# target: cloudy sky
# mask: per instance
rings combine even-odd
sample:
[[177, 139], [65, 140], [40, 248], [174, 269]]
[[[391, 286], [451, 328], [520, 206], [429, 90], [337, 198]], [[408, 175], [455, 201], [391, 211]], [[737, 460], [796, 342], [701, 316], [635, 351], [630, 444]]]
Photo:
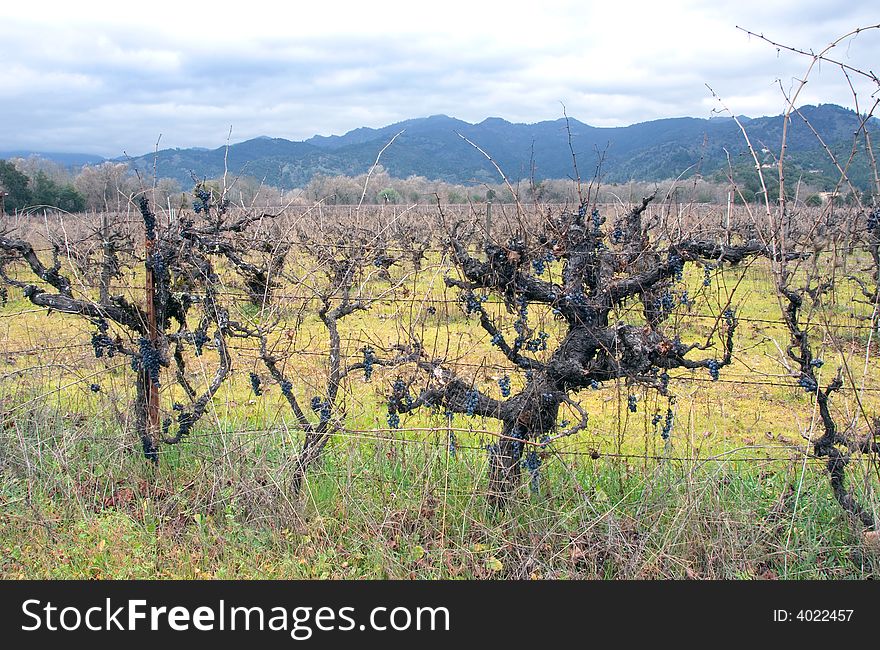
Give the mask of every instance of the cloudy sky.
[[[340, 134], [360, 126], [378, 127], [408, 118], [442, 113], [475, 123], [493, 115], [519, 123], [561, 118], [563, 103], [569, 115], [594, 126], [616, 126], [665, 117], [709, 117], [718, 105], [705, 86], [709, 84], [735, 113], [753, 116], [777, 114], [786, 106], [782, 93], [807, 71], [809, 59], [781, 51], [737, 29], [739, 25], [788, 45], [817, 50], [854, 28], [880, 23], [880, 12], [873, 3], [838, 0], [666, 0], [653, 2], [540, 0], [495, 2], [447, 0], [439, 2], [373, 0], [290, 2], [251, 0], [199, 2], [49, 2], [30, 0], [0, 5], [0, 150], [77, 151], [109, 156], [138, 155], [159, 147], [221, 146], [230, 135], [233, 142], [261, 135], [300, 140], [316, 134]], [[852, 96], [833, 65], [814, 70], [799, 103], [833, 102], [852, 106]], [[860, 69], [876, 68], [880, 57], [880, 30], [870, 30], [834, 49], [833, 56]], [[872, 89], [860, 84], [860, 100], [867, 103]]]

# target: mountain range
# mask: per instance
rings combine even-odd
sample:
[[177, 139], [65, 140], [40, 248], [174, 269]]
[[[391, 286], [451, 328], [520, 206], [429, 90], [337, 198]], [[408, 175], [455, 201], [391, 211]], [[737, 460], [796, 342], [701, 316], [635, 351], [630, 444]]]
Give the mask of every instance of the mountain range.
[[[192, 182], [192, 176], [211, 178], [222, 175], [226, 158], [230, 173], [255, 177], [280, 188], [302, 187], [315, 175], [355, 175], [367, 172], [379, 152], [396, 134], [400, 134], [383, 153], [380, 163], [392, 176], [402, 178], [414, 175], [461, 184], [501, 181], [496, 170], [486, 157], [460, 136], [464, 136], [492, 156], [510, 180], [574, 177], [572, 150], [576, 153], [579, 176], [585, 179], [592, 177], [600, 159], [603, 182], [653, 181], [700, 173], [705, 176], [722, 173], [729, 165], [748, 168], [754, 167], [739, 127], [731, 117], [659, 119], [623, 127], [599, 128], [570, 118], [519, 125], [494, 116], [474, 125], [442, 114], [403, 121], [377, 129], [361, 127], [339, 136], [315, 136], [301, 142], [263, 136], [228, 146], [214, 149], [195, 148], [169, 149], [122, 160], [152, 175], [155, 163], [159, 176], [177, 179], [184, 187]], [[787, 141], [787, 158], [794, 167], [819, 177], [835, 179], [835, 167], [810, 127], [816, 130], [830, 149], [846, 159], [861, 119], [855, 112], [832, 104], [800, 107], [802, 117], [792, 114]], [[740, 119], [764, 163], [773, 164], [772, 152], [779, 151], [783, 125], [781, 116]], [[849, 171], [857, 184], [868, 183], [869, 173], [866, 157], [860, 156]], [[880, 122], [872, 117], [869, 129], [880, 143]], [[64, 154], [66, 161], [76, 158], [76, 154]]]

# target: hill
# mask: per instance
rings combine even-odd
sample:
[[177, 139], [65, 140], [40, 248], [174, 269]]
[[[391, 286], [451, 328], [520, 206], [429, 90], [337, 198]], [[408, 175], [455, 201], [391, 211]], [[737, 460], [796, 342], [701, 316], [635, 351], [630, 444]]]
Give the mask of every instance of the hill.
[[[456, 183], [498, 182], [494, 166], [457, 134], [463, 135], [491, 154], [512, 181], [528, 178], [564, 178], [574, 175], [568, 130], [583, 179], [592, 175], [601, 155], [603, 181], [661, 180], [699, 172], [707, 176], [725, 170], [728, 164], [728, 151], [734, 165], [751, 164], [740, 130], [731, 118], [676, 118], [656, 120], [623, 127], [597, 128], [569, 118], [519, 125], [493, 116], [475, 125], [442, 114], [401, 122], [376, 129], [361, 127], [343, 135], [317, 136], [298, 142], [264, 136], [229, 146], [228, 172], [256, 177], [271, 185], [286, 188], [302, 186], [316, 175], [355, 175], [367, 171], [381, 148], [397, 133], [404, 131], [382, 156], [382, 164], [392, 176], [404, 178], [413, 175]], [[159, 177], [172, 177], [187, 185], [195, 174], [200, 177], [215, 177], [223, 174], [226, 147], [214, 149], [167, 149], [128, 160], [134, 165], [151, 173], [157, 155]], [[802, 112], [835, 153], [848, 153], [860, 120], [856, 113], [833, 104], [802, 107]], [[814, 135], [797, 115], [790, 124], [788, 156], [791, 164], [831, 183], [835, 169]], [[772, 163], [771, 153], [779, 149], [782, 132], [782, 116], [746, 119], [751, 140]], [[860, 158], [853, 167], [852, 177], [861, 184], [869, 179], [866, 161]], [[878, 131], [876, 120], [872, 120], [872, 131]]]

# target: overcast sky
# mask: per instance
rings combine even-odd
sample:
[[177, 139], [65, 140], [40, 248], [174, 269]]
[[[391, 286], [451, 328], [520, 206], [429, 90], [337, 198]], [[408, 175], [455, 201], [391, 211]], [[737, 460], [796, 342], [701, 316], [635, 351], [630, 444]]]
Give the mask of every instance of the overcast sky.
[[[109, 156], [138, 155], [152, 150], [161, 134], [160, 147], [221, 146], [232, 128], [232, 143], [261, 135], [300, 140], [316, 134], [340, 134], [360, 126], [378, 127], [405, 119], [442, 113], [475, 123], [493, 115], [521, 123], [561, 118], [563, 103], [569, 116], [595, 126], [616, 126], [665, 117], [709, 117], [717, 104], [704, 84], [710, 84], [734, 113], [753, 116], [779, 114], [786, 104], [778, 83], [788, 90], [810, 63], [806, 58], [783, 52], [736, 29], [739, 25], [783, 43], [817, 51], [853, 28], [880, 23], [880, 11], [873, 2], [830, 0], [658, 0], [654, 2], [541, 0], [494, 2], [447, 0], [441, 2], [369, 0], [355, 3], [336, 0], [297, 2], [236, 1], [58, 2], [6, 0], [0, 10], [0, 150], [77, 151]], [[832, 102], [852, 106], [852, 98], [839, 72], [827, 65], [813, 72], [799, 103]], [[877, 68], [880, 60], [880, 30], [869, 30], [835, 49], [834, 56], [857, 68]], [[862, 84], [860, 100], [867, 103], [870, 89]]]

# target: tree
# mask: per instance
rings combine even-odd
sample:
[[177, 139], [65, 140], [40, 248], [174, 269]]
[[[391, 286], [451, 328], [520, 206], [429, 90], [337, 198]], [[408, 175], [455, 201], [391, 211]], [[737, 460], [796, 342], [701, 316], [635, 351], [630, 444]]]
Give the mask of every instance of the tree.
[[380, 203], [389, 204], [387, 203], [396, 204], [402, 202], [402, 197], [398, 191], [393, 188], [388, 187], [378, 192], [377, 198]]
[[[375, 262], [384, 255], [385, 243], [382, 235], [353, 224], [336, 224], [322, 228], [300, 226], [297, 233], [298, 267], [283, 274], [287, 295], [303, 294], [307, 296], [295, 310], [300, 320], [309, 311], [317, 317], [324, 329], [328, 346], [321, 385], [310, 387], [319, 393], [308, 398], [308, 408], [303, 407], [297, 394], [301, 387], [295, 383], [298, 373], [291, 360], [295, 343], [293, 337], [278, 336], [284, 321], [277, 315], [283, 311], [291, 311], [291, 304], [275, 304], [266, 308], [256, 329], [249, 333], [260, 340], [260, 357], [272, 380], [278, 385], [294, 417], [297, 427], [306, 435], [297, 457], [290, 489], [295, 493], [299, 492], [309, 469], [319, 460], [329, 439], [344, 427], [346, 414], [345, 381], [353, 373], [361, 371], [368, 382], [375, 366], [388, 363], [377, 358], [371, 346], [362, 347], [363, 360], [346, 366], [340, 327], [346, 318], [370, 308], [373, 303], [391, 294], [403, 284], [404, 280], [392, 281], [389, 287], [377, 295], [368, 295], [367, 288], [376, 275], [389, 279], [386, 268]], [[255, 393], [260, 394], [261, 380], [255, 373], [251, 375]]]
[[[446, 285], [460, 290], [465, 313], [476, 318], [492, 344], [502, 352], [512, 372], [521, 373], [523, 388], [513, 392], [507, 375], [499, 399], [477, 389], [472, 380], [458, 376], [440, 359], [428, 358], [425, 347], [414, 340], [407, 350], [426, 379], [394, 382], [388, 404], [389, 422], [396, 424], [399, 415], [426, 406], [445, 409], [448, 414], [479, 415], [501, 421], [499, 440], [489, 448], [489, 500], [502, 507], [519, 482], [521, 462], [535, 472], [542, 452], [552, 439], [577, 433], [587, 427], [587, 415], [571, 397], [578, 392], [614, 380], [651, 387], [671, 399], [664, 421], [663, 436], [668, 437], [673, 417], [668, 371], [675, 368], [704, 369], [716, 380], [721, 368], [731, 363], [737, 319], [729, 304], [717, 318], [715, 333], [720, 339], [720, 353], [692, 360], [693, 352], [706, 344], [682, 342], [674, 328], [664, 325], [677, 305], [687, 305], [693, 299], [675, 288], [687, 265], [702, 265], [708, 285], [713, 269], [725, 264], [735, 265], [752, 256], [767, 254], [767, 248], [756, 242], [728, 245], [686, 238], [664, 243], [651, 223], [642, 218], [653, 196], [641, 200], [606, 236], [605, 219], [582, 203], [578, 210], [548, 217], [540, 229], [521, 227], [505, 244], [486, 244], [483, 259], [471, 255], [458, 225], [449, 230], [447, 243], [460, 278], [446, 277]], [[535, 325], [537, 311], [549, 311], [561, 326], [557, 340]], [[557, 434], [557, 416], [564, 403], [580, 414], [580, 423]], [[490, 313], [484, 302], [491, 296], [503, 302], [507, 316]], [[541, 279], [550, 264], [559, 264], [559, 281]], [[637, 408], [635, 395], [630, 395], [629, 409]]]
[[4, 202], [6, 212], [10, 214], [22, 209], [31, 203], [32, 197], [27, 176], [16, 169], [15, 165], [6, 160], [0, 160], [0, 191], [5, 191], [7, 195]]
[[[228, 349], [228, 338], [249, 335], [230, 315], [233, 302], [221, 287], [218, 266], [236, 274], [240, 269], [235, 260], [252, 252], [259, 233], [242, 234], [255, 222], [270, 221], [274, 215], [247, 213], [231, 215], [226, 204], [200, 185], [195, 188], [194, 214], [179, 218], [164, 228], [143, 193], [136, 204], [145, 228], [145, 256], [120, 259], [126, 235], [120, 224], [110, 224], [116, 233], [97, 228], [91, 236], [99, 238], [100, 246], [70, 241], [63, 231], [50, 238], [51, 263], [25, 238], [0, 231], [0, 278], [9, 286], [16, 288], [35, 306], [84, 319], [94, 327], [91, 340], [96, 358], [129, 358], [135, 392], [134, 422], [146, 458], [157, 463], [161, 444], [177, 444], [186, 438], [207, 410], [212, 399], [230, 373], [232, 362]], [[82, 277], [66, 272], [64, 264], [89, 264], [89, 255], [70, 253], [79, 246], [101, 251], [101, 278], [117, 275], [127, 262], [130, 270], [142, 263], [148, 289], [144, 305], [134, 304], [122, 296], [111, 295], [104, 285], [99, 295], [93, 295], [87, 287], [70, 279]], [[182, 387], [187, 403], [170, 405], [161, 417], [160, 389], [164, 384], [163, 371], [173, 369], [174, 380]], [[213, 358], [214, 372], [200, 389], [192, 382], [203, 375], [188, 373], [187, 359], [202, 356], [207, 367]], [[34, 276], [29, 279], [24, 271], [8, 273], [11, 265], [23, 266]]]
[[[779, 253], [771, 259], [771, 269], [778, 294], [781, 316], [790, 336], [785, 369], [797, 383], [815, 402], [819, 417], [816, 425], [821, 433], [813, 437], [811, 428], [803, 434], [810, 444], [815, 458], [824, 460], [834, 497], [851, 522], [860, 528], [876, 531], [877, 522], [873, 509], [862, 505], [847, 479], [847, 468], [857, 455], [870, 461], [862, 483], [869, 491], [880, 448], [880, 420], [868, 418], [859, 400], [859, 413], [840, 426], [831, 408], [832, 396], [846, 388], [861, 392], [848, 368], [844, 371], [846, 358], [831, 329], [826, 302], [837, 288], [836, 264], [828, 274], [819, 264], [820, 258], [834, 240], [829, 234], [834, 222], [830, 220], [835, 203], [851, 206], [856, 218], [834, 219], [846, 229], [851, 224], [858, 229], [873, 263], [871, 283], [855, 274], [847, 278], [859, 286], [871, 310], [870, 321], [872, 330], [877, 328], [880, 296], [880, 211], [876, 208], [880, 187], [876, 158], [871, 147], [871, 121], [878, 104], [871, 104], [867, 113], [856, 112], [858, 119], [850, 150], [836, 152], [827, 146], [819, 131], [798, 106], [798, 100], [813, 71], [823, 63], [838, 71], [851, 90], [855, 107], [860, 106], [854, 78], [868, 85], [875, 94], [880, 88], [880, 81], [873, 72], [856, 68], [828, 56], [833, 49], [857, 36], [880, 29], [880, 24], [852, 30], [817, 51], [796, 48], [772, 41], [763, 35], [748, 33], [782, 51], [807, 58], [807, 68], [785, 96], [787, 107], [781, 121], [782, 136], [773, 175], [765, 175], [754, 148], [749, 144], [755, 175], [771, 196], [762, 198], [764, 213], [757, 223], [762, 241]], [[805, 124], [810, 134], [821, 146], [837, 176], [828, 210], [822, 210], [813, 223], [805, 223], [805, 232], [788, 234], [793, 215], [790, 205], [791, 184], [786, 187], [791, 157], [787, 153], [795, 115]], [[851, 164], [858, 156], [864, 145], [875, 182], [868, 207], [862, 203]], [[830, 381], [823, 382], [819, 369], [826, 365], [815, 349], [829, 338], [843, 362]], [[812, 257], [811, 268], [805, 270], [789, 261]], [[817, 335], [815, 331], [816, 322], [824, 323], [827, 331]], [[834, 261], [848, 254], [833, 249], [831, 256]], [[748, 144], [749, 140], [744, 126], [734, 117]], [[837, 235], [847, 235], [838, 229]]]
[[125, 163], [106, 162], [99, 165], [84, 167], [74, 180], [74, 185], [78, 192], [83, 195], [88, 209], [99, 211], [121, 211], [123, 206], [128, 205], [129, 198], [138, 192], [138, 184]]
[[68, 184], [62, 185], [54, 181], [42, 170], [38, 170], [31, 181], [32, 189], [32, 204], [53, 207], [69, 212], [82, 212], [85, 208], [85, 199], [73, 186]]

